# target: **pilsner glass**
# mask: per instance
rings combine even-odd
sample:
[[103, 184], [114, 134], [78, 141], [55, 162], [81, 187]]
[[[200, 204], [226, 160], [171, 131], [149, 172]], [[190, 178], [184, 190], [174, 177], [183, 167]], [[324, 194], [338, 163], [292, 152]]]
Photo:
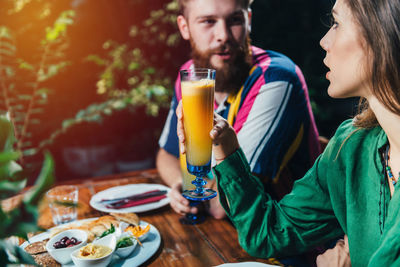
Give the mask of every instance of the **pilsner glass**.
[[216, 191], [202, 188], [207, 182], [203, 179], [211, 170], [212, 141], [209, 134], [213, 126], [214, 99], [215, 79], [215, 70], [209, 69], [190, 69], [190, 70], [180, 70], [182, 99], [186, 147], [186, 154], [187, 168], [189, 173], [197, 177], [192, 183], [197, 187], [193, 190], [184, 190], [183, 194], [185, 198], [195, 201], [201, 201], [210, 199], [216, 196]]

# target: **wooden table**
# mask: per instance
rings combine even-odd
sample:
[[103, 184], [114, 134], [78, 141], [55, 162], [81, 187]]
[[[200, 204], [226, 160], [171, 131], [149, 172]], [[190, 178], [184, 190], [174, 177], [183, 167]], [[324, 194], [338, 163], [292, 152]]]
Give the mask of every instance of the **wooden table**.
[[[160, 247], [153, 257], [146, 261], [145, 266], [213, 266], [225, 263], [232, 262], [255, 261], [269, 263], [274, 263], [272, 259], [269, 260], [257, 259], [250, 256], [239, 246], [236, 231], [232, 224], [227, 220], [216, 220], [208, 216], [203, 224], [195, 225], [184, 225], [179, 222], [180, 215], [174, 212], [169, 206], [148, 212], [139, 214], [140, 218], [154, 225], [160, 232], [162, 239]], [[143, 183], [162, 183], [160, 178], [156, 170], [140, 171], [106, 176], [104, 177], [92, 178], [70, 181], [58, 184], [73, 184], [79, 186], [79, 196], [78, 219], [90, 218], [105, 215], [105, 213], [97, 211], [90, 207], [89, 202], [91, 197], [96, 193], [111, 187], [128, 184]], [[40, 216], [38, 224], [47, 229], [53, 226], [50, 212], [47, 204], [45, 201], [39, 206]]]

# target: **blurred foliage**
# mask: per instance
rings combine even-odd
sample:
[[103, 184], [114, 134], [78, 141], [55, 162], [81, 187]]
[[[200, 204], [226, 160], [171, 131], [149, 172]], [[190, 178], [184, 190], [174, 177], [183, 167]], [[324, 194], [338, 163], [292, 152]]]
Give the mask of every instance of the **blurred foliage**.
[[[49, 153], [46, 153], [41, 171], [37, 179], [33, 188], [24, 194], [22, 200], [17, 206], [10, 210], [4, 211], [0, 205], [0, 262], [3, 266], [7, 264], [35, 264], [32, 257], [28, 254], [20, 247], [12, 244], [5, 239], [11, 236], [18, 236], [27, 239], [27, 233], [41, 230], [37, 225], [38, 213], [37, 206], [41, 198], [54, 182], [54, 165], [53, 160]], [[25, 187], [27, 180], [26, 175], [22, 167], [15, 162], [22, 154], [14, 150], [13, 145], [15, 138], [13, 128], [9, 118], [4, 115], [0, 115], [0, 201], [19, 193]]]
[[[104, 116], [111, 116], [114, 112], [126, 109], [132, 112], [143, 108], [148, 116], [158, 117], [161, 108], [168, 109], [170, 97], [173, 91], [173, 82], [167, 73], [170, 69], [169, 63], [174, 56], [170, 48], [176, 47], [181, 40], [179, 33], [175, 27], [178, 6], [176, 2], [172, 1], [163, 8], [151, 11], [149, 17], [140, 23], [142, 25], [133, 25], [128, 34], [131, 39], [124, 43], [119, 43], [113, 40], [106, 41], [103, 45], [105, 56], [93, 54], [87, 56], [86, 60], [93, 63], [102, 68], [96, 85], [98, 94], [105, 100], [100, 103], [95, 103], [77, 112], [74, 118], [70, 118], [63, 121], [62, 128], [52, 133], [49, 139], [41, 143], [39, 147], [44, 147], [53, 141], [58, 136], [77, 124], [85, 122], [102, 122]], [[149, 53], [145, 51], [160, 51], [161, 46], [164, 52], [158, 56], [153, 53]]]
[[[25, 58], [21, 57], [17, 54], [20, 44], [16, 44], [16, 34], [10, 27], [0, 24], [0, 112], [8, 112], [15, 131], [15, 136], [16, 140], [15, 145], [16, 149], [22, 152], [21, 162], [23, 162], [23, 157], [36, 154], [38, 150], [32, 141], [34, 133], [33, 128], [38, 126], [43, 122], [37, 116], [44, 113], [47, 102], [51, 89], [45, 85], [48, 80], [52, 79], [69, 65], [69, 62], [65, 60], [65, 51], [68, 46], [68, 41], [66, 35], [68, 27], [73, 24], [74, 11], [68, 10], [61, 13], [52, 26], [46, 26], [42, 32], [42, 38], [37, 44], [33, 45], [35, 57]], [[32, 1], [26, 0], [24, 1], [16, 1], [14, 6], [9, 9], [9, 14], [16, 14]], [[46, 14], [47, 5], [44, 5], [42, 16]], [[29, 34], [29, 29], [24, 29], [24, 34]]]

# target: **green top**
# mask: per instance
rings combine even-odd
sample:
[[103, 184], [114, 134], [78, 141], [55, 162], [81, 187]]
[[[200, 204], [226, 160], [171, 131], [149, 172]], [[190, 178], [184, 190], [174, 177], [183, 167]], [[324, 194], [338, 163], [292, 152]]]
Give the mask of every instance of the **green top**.
[[238, 231], [240, 245], [252, 256], [265, 258], [287, 256], [300, 253], [334, 238], [338, 237], [344, 233], [348, 235], [352, 266], [400, 266], [400, 196], [398, 182], [392, 199], [390, 199], [390, 192], [383, 165], [382, 153], [387, 141], [386, 133], [379, 127], [371, 129], [358, 129], [352, 125], [352, 121], [348, 120], [341, 125], [323, 153], [304, 177], [296, 182], [291, 193], [285, 196], [279, 203], [273, 200], [264, 191], [259, 179], [251, 175], [247, 161], [241, 149], [238, 150], [213, 169], [217, 177], [219, 194], [222, 205]]

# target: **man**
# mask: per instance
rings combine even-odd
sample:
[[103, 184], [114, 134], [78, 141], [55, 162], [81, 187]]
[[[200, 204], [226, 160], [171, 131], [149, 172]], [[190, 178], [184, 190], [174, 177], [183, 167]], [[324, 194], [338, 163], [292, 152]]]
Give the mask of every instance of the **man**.
[[[289, 59], [281, 54], [251, 46], [249, 37], [250, 21], [249, 0], [180, 0], [181, 14], [177, 17], [177, 23], [182, 37], [190, 42], [192, 50], [192, 59], [184, 64], [180, 69], [197, 68], [212, 68], [217, 70], [216, 78], [215, 99], [216, 112], [228, 120], [237, 132], [240, 145], [244, 151], [253, 173], [257, 174], [265, 185], [266, 190], [278, 199], [291, 190], [293, 180], [302, 177], [312, 164], [319, 153], [318, 135], [311, 110], [305, 81], [299, 68]], [[158, 170], [162, 178], [173, 189], [170, 195], [172, 208], [180, 214], [197, 212], [197, 208], [189, 207], [189, 201], [181, 196], [182, 177], [179, 162], [179, 150], [176, 132], [176, 117], [175, 110], [181, 97], [179, 76], [175, 85], [175, 92], [168, 117], [162, 134], [159, 141], [160, 148], [156, 161]], [[209, 202], [209, 213], [217, 218], [223, 218], [225, 213], [216, 197]]]

